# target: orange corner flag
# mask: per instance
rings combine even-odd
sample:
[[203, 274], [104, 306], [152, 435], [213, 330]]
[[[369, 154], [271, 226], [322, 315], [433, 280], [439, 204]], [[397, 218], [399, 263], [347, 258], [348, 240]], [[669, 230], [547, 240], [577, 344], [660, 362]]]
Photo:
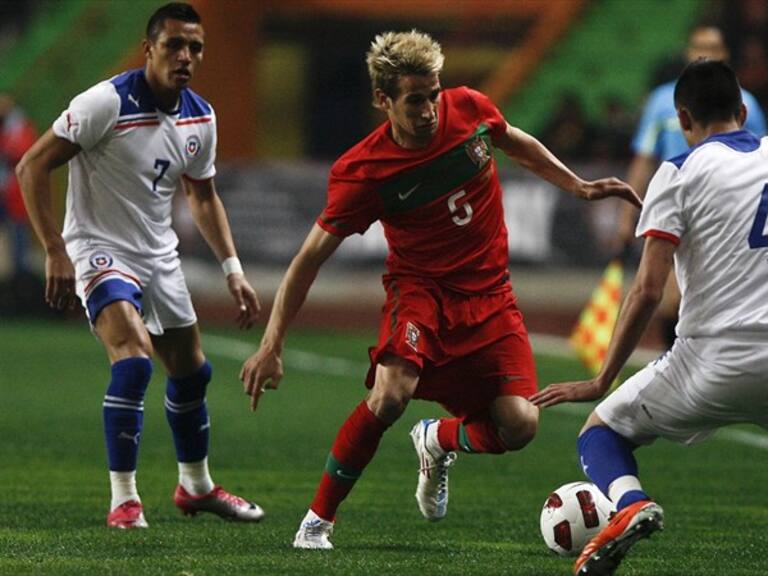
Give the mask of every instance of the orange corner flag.
[[599, 284], [592, 294], [588, 303], [582, 312], [570, 338], [570, 343], [579, 357], [594, 376], [600, 371], [604, 361], [618, 314], [621, 302], [623, 281], [623, 266], [620, 259], [614, 259], [608, 265]]

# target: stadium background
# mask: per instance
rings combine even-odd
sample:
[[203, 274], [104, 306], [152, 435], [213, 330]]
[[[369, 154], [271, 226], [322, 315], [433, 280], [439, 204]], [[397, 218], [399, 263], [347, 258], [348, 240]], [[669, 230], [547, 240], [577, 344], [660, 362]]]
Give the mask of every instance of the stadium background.
[[[533, 133], [584, 176], [625, 175], [631, 135], [648, 88], [676, 71], [688, 28], [703, 17], [725, 26], [737, 67], [753, 70], [755, 57], [746, 57], [745, 21], [755, 28], [754, 2], [582, 0], [369, 1], [365, 0], [196, 0], [206, 28], [206, 60], [192, 86], [216, 106], [219, 128], [218, 187], [229, 213], [238, 247], [250, 279], [268, 305], [282, 272], [324, 203], [327, 173], [332, 160], [384, 119], [372, 106], [363, 56], [372, 37], [381, 30], [417, 27], [434, 35], [442, 43], [447, 57], [443, 85], [466, 84], [487, 92], [513, 124]], [[0, 2], [0, 90], [11, 92], [41, 131], [47, 128], [73, 95], [107, 76], [142, 64], [139, 42], [148, 13], [163, 2], [152, 0], [33, 0]], [[613, 201], [588, 206], [531, 177], [501, 158], [513, 280], [531, 330], [567, 334], [613, 251], [613, 230], [618, 207]], [[383, 293], [378, 279], [386, 249], [380, 227], [374, 226], [365, 236], [348, 239], [321, 275], [298, 322], [347, 326], [373, 326]], [[219, 320], [226, 298], [211, 255], [198, 234], [181, 200], [175, 218], [185, 268], [203, 320]], [[8, 234], [0, 235], [0, 272], [3, 314], [41, 313], [39, 281], [8, 282]], [[760, 74], [749, 74], [747, 87], [763, 95]], [[659, 339], [654, 325], [645, 343], [656, 346]], [[35, 246], [33, 261], [40, 271], [42, 259]], [[66, 186], [62, 169], [56, 183], [60, 190]]]
[[[414, 419], [435, 415], [435, 407], [417, 401], [387, 435], [377, 456], [345, 505], [335, 538], [339, 553], [328, 556], [294, 554], [287, 546], [309, 499], [338, 424], [359, 400], [366, 348], [372, 340], [383, 295], [379, 282], [385, 246], [377, 229], [346, 242], [321, 273], [286, 350], [287, 375], [279, 393], [268, 395], [256, 417], [249, 416], [236, 373], [259, 337], [231, 330], [233, 315], [220, 270], [192, 225], [181, 199], [175, 216], [183, 262], [202, 320], [204, 347], [217, 368], [209, 406], [216, 428], [211, 447], [217, 481], [261, 503], [269, 513], [265, 525], [249, 529], [206, 518], [182, 519], [168, 498], [176, 480], [171, 446], [162, 414], [163, 376], [158, 368], [148, 393], [139, 479], [152, 530], [120, 535], [102, 529], [107, 486], [101, 431], [101, 399], [108, 374], [103, 351], [88, 330], [81, 310], [58, 316], [42, 305], [42, 254], [32, 243], [33, 275], [20, 277], [12, 274], [8, 230], [0, 219], [0, 536], [0, 574], [181, 574], [510, 574], [523, 576], [570, 573], [568, 561], [548, 555], [538, 533], [538, 511], [549, 489], [581, 477], [573, 444], [589, 406], [567, 406], [545, 412], [539, 437], [525, 451], [500, 458], [462, 458], [452, 472], [451, 518], [438, 525], [421, 522], [412, 500], [415, 464], [407, 433]], [[323, 204], [327, 172], [333, 159], [383, 119], [372, 109], [363, 58], [371, 37], [380, 30], [419, 27], [440, 40], [447, 56], [443, 85], [467, 84], [489, 92], [511, 122], [539, 137], [585, 176], [626, 174], [630, 139], [647, 90], [676, 71], [689, 26], [705, 17], [724, 26], [742, 81], [766, 104], [765, 33], [768, 15], [764, 1], [614, 0], [370, 0], [192, 0], [204, 18], [207, 56], [193, 87], [217, 107], [220, 140], [217, 182], [248, 274], [267, 307], [289, 260]], [[764, 453], [768, 438], [750, 426], [721, 431], [710, 444], [688, 451], [666, 442], [638, 455], [647, 484], [669, 511], [668, 530], [628, 559], [626, 575], [765, 575], [767, 538]], [[567, 335], [611, 256], [616, 204], [587, 205], [536, 180], [501, 159], [514, 283], [534, 339], [540, 382], [587, 376], [585, 371], [542, 334]], [[161, 0], [0, 0], [0, 91], [10, 91], [42, 132], [75, 94], [107, 76], [142, 64], [139, 43], [148, 16]], [[57, 206], [62, 212], [66, 169], [56, 172]], [[653, 330], [645, 344], [657, 348], [659, 339]]]

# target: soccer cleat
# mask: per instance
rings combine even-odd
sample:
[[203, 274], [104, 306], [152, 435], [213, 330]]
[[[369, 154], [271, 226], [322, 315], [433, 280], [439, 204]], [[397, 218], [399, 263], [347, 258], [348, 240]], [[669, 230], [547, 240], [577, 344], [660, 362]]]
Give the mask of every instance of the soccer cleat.
[[264, 516], [264, 512], [261, 507], [238, 496], [229, 493], [220, 486], [215, 486], [213, 490], [207, 494], [200, 496], [195, 496], [188, 493], [180, 483], [176, 488], [174, 495], [174, 503], [185, 515], [193, 516], [200, 512], [209, 512], [227, 520], [247, 522], [259, 522]]
[[118, 506], [109, 513], [107, 517], [107, 527], [123, 529], [140, 528], [148, 528], [148, 524], [145, 519], [143, 513], [143, 506], [138, 500], [129, 500]]
[[329, 550], [334, 548], [329, 539], [333, 532], [334, 523], [320, 518], [315, 512], [310, 509], [307, 513], [302, 521], [293, 541], [293, 547], [300, 549], [318, 549]]
[[437, 437], [438, 419], [423, 419], [414, 426], [410, 433], [420, 464], [417, 488], [415, 496], [421, 513], [427, 520], [438, 521], [446, 515], [449, 495], [448, 488], [448, 468], [453, 464], [457, 457], [455, 452], [445, 452], [439, 444]]
[[624, 557], [635, 543], [657, 531], [663, 530], [663, 510], [657, 503], [647, 500], [634, 503], [614, 514], [605, 528], [586, 545], [574, 564], [574, 575], [579, 576], [610, 576], [615, 572]]

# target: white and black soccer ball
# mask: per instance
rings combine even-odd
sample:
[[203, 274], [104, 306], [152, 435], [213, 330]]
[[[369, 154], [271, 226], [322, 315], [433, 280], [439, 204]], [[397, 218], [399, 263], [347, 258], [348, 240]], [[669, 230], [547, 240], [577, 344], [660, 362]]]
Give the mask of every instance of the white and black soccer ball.
[[544, 504], [540, 518], [541, 533], [547, 546], [560, 556], [577, 556], [588, 541], [596, 535], [606, 526], [609, 516], [614, 510], [613, 505], [594, 484], [587, 482], [573, 482], [562, 486], [551, 493]]

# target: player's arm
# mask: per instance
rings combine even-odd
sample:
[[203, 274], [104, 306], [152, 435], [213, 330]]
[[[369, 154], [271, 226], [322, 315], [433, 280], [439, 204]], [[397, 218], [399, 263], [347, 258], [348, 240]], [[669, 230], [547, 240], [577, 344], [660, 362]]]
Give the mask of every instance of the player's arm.
[[638, 207], [642, 207], [642, 202], [632, 188], [624, 182], [616, 178], [608, 178], [592, 181], [585, 181], [576, 175], [541, 143], [534, 137], [519, 129], [507, 124], [506, 129], [498, 139], [494, 140], [494, 144], [512, 159], [528, 170], [558, 187], [578, 197], [590, 200], [595, 200], [613, 196], [619, 197]]
[[645, 242], [638, 273], [620, 312], [602, 369], [593, 380], [552, 384], [537, 393], [529, 399], [536, 405], [546, 407], [569, 401], [589, 401], [601, 398], [607, 391], [622, 369], [637, 345], [662, 297], [667, 277], [672, 268], [676, 244], [666, 238], [648, 237]]
[[286, 333], [289, 325], [300, 309], [322, 265], [340, 245], [343, 239], [324, 230], [316, 223], [309, 233], [298, 253], [293, 259], [277, 291], [268, 323], [259, 348], [243, 365], [240, 375], [245, 390], [251, 397], [251, 409], [255, 410], [265, 388], [277, 389], [283, 373], [281, 357]]
[[69, 141], [58, 137], [49, 129], [32, 146], [24, 155], [16, 167], [16, 173], [21, 189], [28, 216], [33, 228], [45, 251], [46, 257], [46, 282], [45, 299], [50, 306], [58, 309], [71, 308], [76, 302], [74, 267], [67, 253], [51, 201], [50, 175], [53, 170], [63, 165], [80, 152], [81, 147]]
[[190, 210], [197, 227], [219, 261], [224, 264], [228, 288], [239, 308], [238, 323], [241, 328], [250, 328], [258, 318], [260, 311], [260, 304], [256, 293], [245, 277], [239, 262], [225, 209], [216, 191], [213, 179], [195, 180], [184, 177], [183, 182]]

